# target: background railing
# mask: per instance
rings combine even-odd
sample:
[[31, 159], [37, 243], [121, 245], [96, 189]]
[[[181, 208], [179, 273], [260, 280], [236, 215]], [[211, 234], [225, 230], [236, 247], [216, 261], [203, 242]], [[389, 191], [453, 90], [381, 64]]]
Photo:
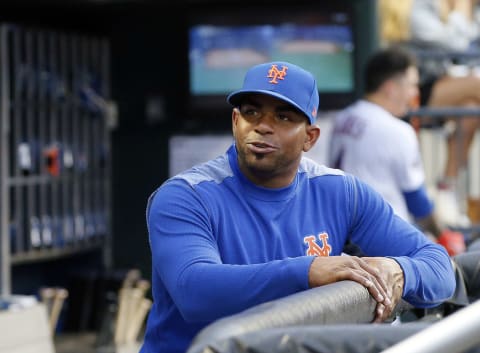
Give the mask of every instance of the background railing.
[[[449, 133], [449, 123], [444, 123], [446, 118], [459, 120], [468, 117], [472, 117], [480, 119], [480, 107], [421, 107], [408, 113], [404, 119], [411, 122], [418, 130], [419, 142], [423, 160], [426, 180], [426, 185], [431, 195], [435, 195], [436, 185], [437, 181], [442, 177], [445, 167], [447, 155], [447, 137]], [[472, 225], [469, 229], [463, 229], [464, 234], [469, 238], [478, 238], [480, 235], [480, 218], [478, 207], [480, 207], [480, 131], [477, 131], [470, 148], [466, 166], [459, 170], [458, 181], [459, 186], [457, 190], [460, 203], [461, 211], [469, 215]], [[454, 134], [454, 138], [460, 139], [464, 138], [460, 130]], [[459, 159], [463, 158], [459, 155]]]

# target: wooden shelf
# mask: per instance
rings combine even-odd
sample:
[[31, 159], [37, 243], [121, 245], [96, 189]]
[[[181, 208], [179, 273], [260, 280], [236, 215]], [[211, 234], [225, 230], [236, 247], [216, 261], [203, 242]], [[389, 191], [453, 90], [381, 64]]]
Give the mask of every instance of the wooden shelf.
[[88, 252], [101, 249], [104, 244], [103, 238], [98, 238], [96, 239], [88, 239], [88, 243], [82, 244], [76, 244], [68, 245], [63, 248], [47, 248], [31, 250], [27, 252], [19, 253], [11, 255], [11, 264], [15, 265], [31, 263], [41, 261], [53, 260], [69, 256]]

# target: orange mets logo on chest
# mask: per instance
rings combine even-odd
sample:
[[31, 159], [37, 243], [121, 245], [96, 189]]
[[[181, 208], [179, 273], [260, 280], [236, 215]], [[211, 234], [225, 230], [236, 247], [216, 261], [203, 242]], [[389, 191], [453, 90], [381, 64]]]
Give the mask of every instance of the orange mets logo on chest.
[[273, 83], [277, 84], [278, 83], [277, 79], [282, 80], [283, 80], [287, 73], [288, 67], [286, 66], [282, 66], [282, 70], [279, 70], [277, 66], [278, 65], [273, 64], [269, 70], [268, 73], [267, 77], [271, 79], [269, 82], [269, 83]]
[[304, 236], [304, 243], [308, 245], [306, 252], [306, 256], [329, 256], [332, 249], [328, 242], [328, 234], [324, 232], [319, 234], [318, 233], [318, 238], [321, 242], [321, 246], [317, 243], [317, 239], [314, 235]]

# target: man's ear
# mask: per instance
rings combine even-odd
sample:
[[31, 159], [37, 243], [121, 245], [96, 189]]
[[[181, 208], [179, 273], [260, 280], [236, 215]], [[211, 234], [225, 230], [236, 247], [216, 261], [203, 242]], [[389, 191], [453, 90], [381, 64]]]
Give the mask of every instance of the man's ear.
[[304, 152], [308, 152], [315, 144], [319, 138], [320, 136], [321, 131], [319, 126], [315, 124], [311, 124], [313, 125], [307, 125], [306, 128], [306, 136], [304, 144], [303, 149]]
[[393, 96], [394, 96], [395, 88], [395, 83], [393, 79], [388, 79], [380, 86], [379, 91], [384, 93], [385, 96], [389, 98]]
[[239, 111], [237, 107], [236, 107], [232, 109], [232, 129], [233, 137], [235, 137], [236, 126], [237, 126], [238, 121], [240, 112]]

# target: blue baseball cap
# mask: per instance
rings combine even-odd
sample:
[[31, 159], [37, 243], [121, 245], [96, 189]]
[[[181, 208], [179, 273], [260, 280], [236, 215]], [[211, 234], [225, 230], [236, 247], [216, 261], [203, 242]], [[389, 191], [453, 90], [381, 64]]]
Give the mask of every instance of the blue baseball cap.
[[237, 106], [242, 96], [247, 94], [258, 93], [272, 96], [282, 100], [292, 105], [301, 111], [308, 117], [310, 124], [315, 124], [319, 102], [318, 88], [315, 79], [311, 73], [296, 65], [286, 62], [280, 61], [260, 64], [253, 67], [248, 70], [245, 76], [242, 89], [230, 93], [227, 98], [228, 103]]

